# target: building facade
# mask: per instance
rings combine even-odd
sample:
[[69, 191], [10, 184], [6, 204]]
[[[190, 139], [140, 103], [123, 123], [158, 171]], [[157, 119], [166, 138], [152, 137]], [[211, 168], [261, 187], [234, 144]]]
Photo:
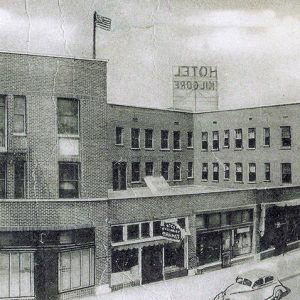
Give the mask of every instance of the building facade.
[[0, 53], [0, 215], [0, 299], [67, 299], [180, 276], [200, 274], [211, 268], [217, 268], [252, 259], [259, 254], [263, 258], [273, 254], [279, 247], [275, 236], [283, 236], [289, 250], [299, 246], [299, 186], [297, 153], [299, 142], [296, 117], [299, 104], [229, 111], [198, 113], [107, 104], [106, 87], [107, 63], [103, 61], [9, 53]]

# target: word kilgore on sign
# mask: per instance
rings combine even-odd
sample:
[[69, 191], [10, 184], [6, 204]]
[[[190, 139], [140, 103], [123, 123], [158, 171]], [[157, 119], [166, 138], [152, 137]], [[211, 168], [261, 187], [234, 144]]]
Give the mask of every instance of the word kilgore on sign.
[[171, 223], [165, 223], [163, 224], [165, 225], [161, 226], [162, 232], [162, 236], [166, 238], [178, 241], [182, 240], [181, 239], [181, 231], [179, 227], [175, 224]]

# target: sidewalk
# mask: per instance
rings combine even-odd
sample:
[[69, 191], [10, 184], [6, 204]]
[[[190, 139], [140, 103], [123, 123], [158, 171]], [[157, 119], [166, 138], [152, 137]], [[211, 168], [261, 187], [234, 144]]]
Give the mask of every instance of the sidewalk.
[[274, 257], [258, 262], [251, 262], [231, 267], [194, 276], [180, 278], [134, 287], [128, 288], [107, 294], [90, 297], [80, 298], [83, 300], [184, 300], [207, 300], [212, 299], [219, 292], [235, 280], [238, 273], [257, 268], [269, 270], [276, 273], [280, 279], [284, 279], [300, 273], [300, 250], [293, 250], [284, 255]]

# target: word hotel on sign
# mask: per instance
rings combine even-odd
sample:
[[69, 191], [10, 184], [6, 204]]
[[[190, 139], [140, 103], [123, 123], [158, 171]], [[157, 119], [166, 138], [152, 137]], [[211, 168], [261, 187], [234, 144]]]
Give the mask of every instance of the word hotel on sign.
[[178, 66], [173, 68], [173, 73], [175, 77], [201, 77], [201, 78], [205, 77], [209, 78], [213, 78], [217, 79], [217, 68], [212, 66], [199, 66], [201, 67], [195, 66]]

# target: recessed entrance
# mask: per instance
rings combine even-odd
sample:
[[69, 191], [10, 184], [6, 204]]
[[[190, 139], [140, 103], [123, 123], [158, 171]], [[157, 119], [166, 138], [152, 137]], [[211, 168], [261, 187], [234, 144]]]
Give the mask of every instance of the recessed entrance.
[[148, 247], [144, 247], [142, 250], [142, 284], [158, 281], [162, 280], [163, 278], [163, 263], [162, 246], [150, 246]]

